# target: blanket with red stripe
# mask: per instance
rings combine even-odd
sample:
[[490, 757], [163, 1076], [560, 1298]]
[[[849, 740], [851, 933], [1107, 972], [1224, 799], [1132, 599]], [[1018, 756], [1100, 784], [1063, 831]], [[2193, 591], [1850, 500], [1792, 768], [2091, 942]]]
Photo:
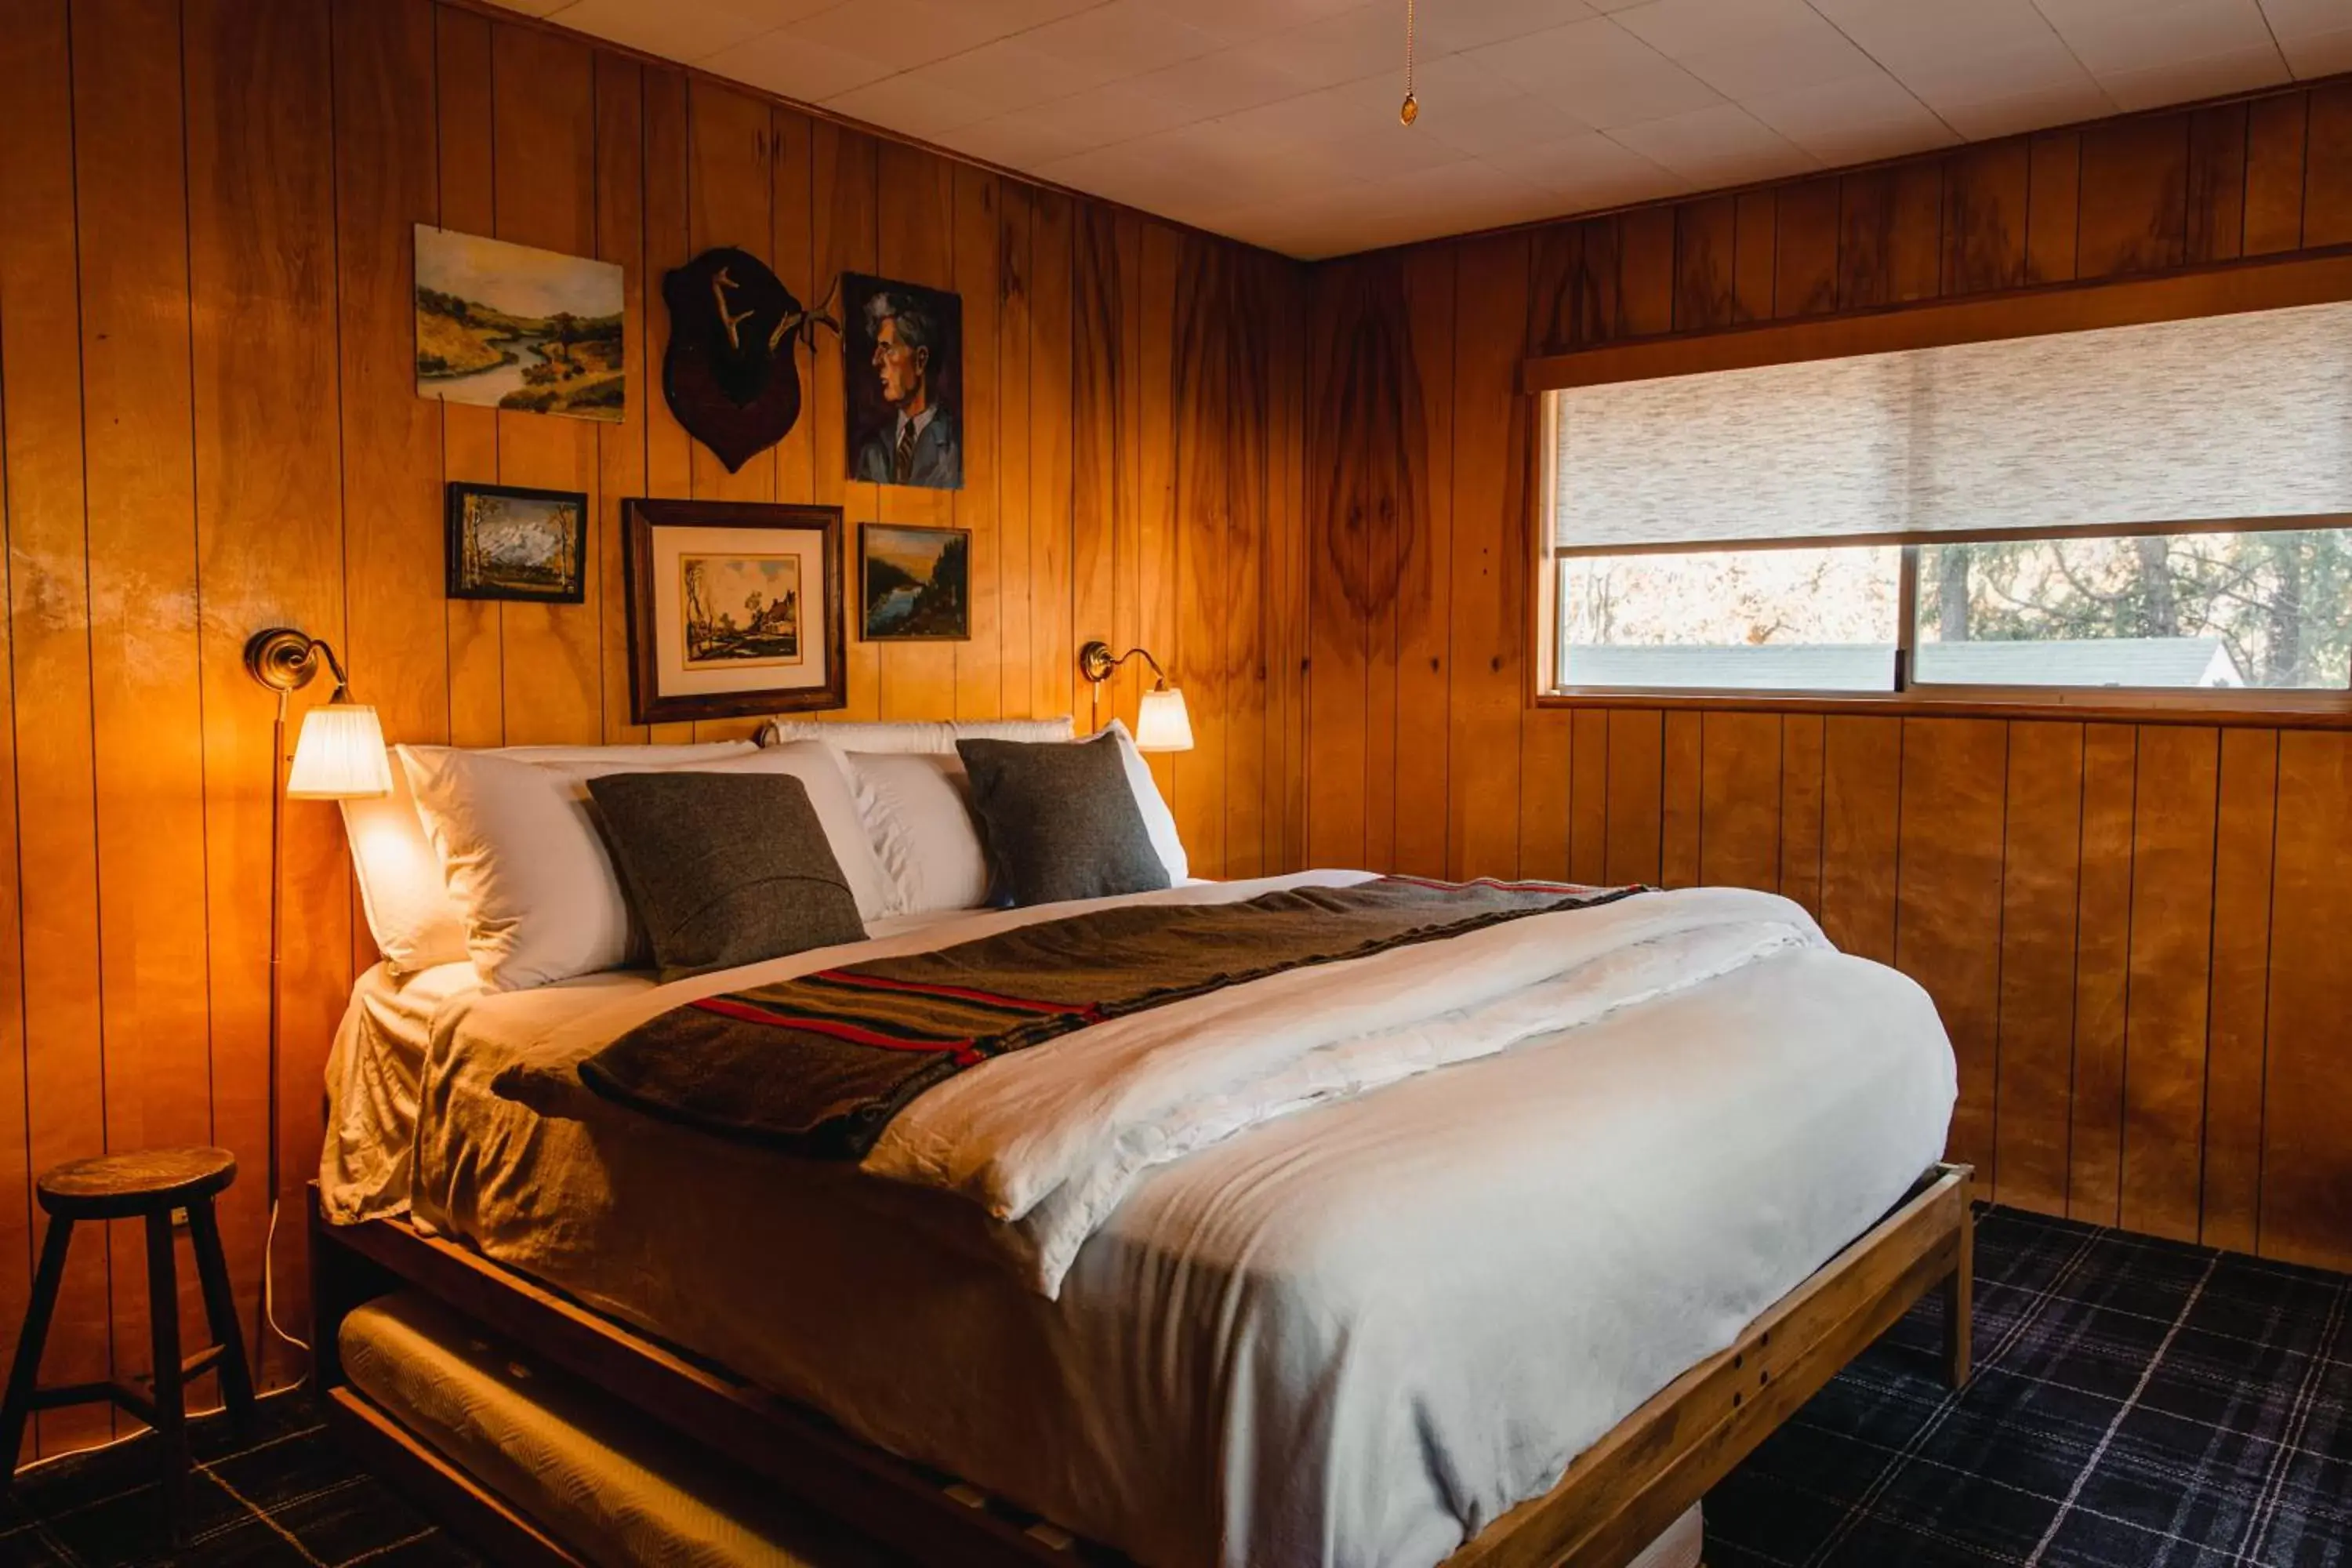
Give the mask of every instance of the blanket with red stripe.
[[1613, 901], [1641, 889], [1485, 880], [1457, 885], [1397, 876], [1342, 888], [1304, 887], [1221, 904], [1137, 902], [1020, 927], [940, 949], [826, 969], [783, 982], [707, 997], [655, 1016], [580, 1063], [579, 1078], [594, 1093], [643, 1112], [724, 1137], [821, 1158], [862, 1159], [894, 1116], [925, 1090], [985, 1062], [1113, 1019], [1303, 967], [1345, 962], [1537, 915]]

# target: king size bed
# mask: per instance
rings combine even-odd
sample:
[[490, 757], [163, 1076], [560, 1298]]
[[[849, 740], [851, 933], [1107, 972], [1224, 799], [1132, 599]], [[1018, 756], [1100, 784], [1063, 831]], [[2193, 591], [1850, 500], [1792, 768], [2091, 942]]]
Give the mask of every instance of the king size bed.
[[[778, 1490], [847, 1521], [899, 1560], [1003, 1563], [1110, 1553], [1153, 1564], [1422, 1565], [1696, 1561], [1694, 1507], [1711, 1483], [1923, 1292], [1944, 1287], [1955, 1376], [1966, 1375], [1968, 1173], [1937, 1164], [1955, 1092], [1951, 1050], [1925, 994], [1891, 970], [1838, 953], [1797, 906], [1764, 893], [1440, 885], [1324, 870], [1016, 908], [937, 908], [866, 921], [864, 939], [668, 981], [625, 967], [500, 990], [470, 961], [370, 972], [336, 1042], [313, 1237], [322, 1381], [339, 1427], [372, 1458], [499, 1555], [553, 1562], [747, 1561], [709, 1542], [799, 1527], [746, 1521]], [[898, 1026], [877, 1004], [1036, 1009], [1054, 990], [1073, 1017], [958, 1060], [776, 1055], [775, 1018], [836, 1041]], [[877, 1548], [828, 1540], [766, 1561], [849, 1563]], [[537, 1371], [459, 1398], [468, 1358]], [[616, 1448], [631, 1482], [600, 1480], [587, 1452]], [[499, 1400], [537, 1412], [488, 1440]], [[1116, 978], [1141, 967], [1163, 981], [1139, 1001]], [[845, 1139], [844, 1099], [883, 1106]], [[521, 1466], [497, 1458], [545, 1438], [550, 1457]], [[813, 1005], [854, 989], [855, 1016]]]

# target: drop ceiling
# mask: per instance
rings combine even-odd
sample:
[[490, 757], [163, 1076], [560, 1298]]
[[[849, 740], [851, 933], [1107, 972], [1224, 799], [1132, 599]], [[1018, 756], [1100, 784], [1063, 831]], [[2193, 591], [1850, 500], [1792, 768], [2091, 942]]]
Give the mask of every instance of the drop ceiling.
[[1305, 258], [1765, 179], [2352, 70], [2352, 0], [1419, 0], [1418, 123], [1400, 126], [1406, 0], [500, 0], [512, 8], [1053, 182]]

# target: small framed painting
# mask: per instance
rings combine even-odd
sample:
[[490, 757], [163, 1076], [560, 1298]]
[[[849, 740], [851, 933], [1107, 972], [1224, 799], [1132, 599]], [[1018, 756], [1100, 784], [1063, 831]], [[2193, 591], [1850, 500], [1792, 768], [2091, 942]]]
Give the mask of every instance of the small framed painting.
[[861, 637], [866, 641], [970, 639], [970, 530], [868, 524], [860, 526], [860, 580]]
[[647, 723], [837, 708], [846, 702], [845, 624], [841, 563], [842, 513], [831, 507], [634, 499], [625, 503], [627, 610], [633, 723]]
[[460, 599], [491, 599], [566, 604], [583, 602], [587, 498], [585, 493], [452, 481], [446, 487], [446, 596]]

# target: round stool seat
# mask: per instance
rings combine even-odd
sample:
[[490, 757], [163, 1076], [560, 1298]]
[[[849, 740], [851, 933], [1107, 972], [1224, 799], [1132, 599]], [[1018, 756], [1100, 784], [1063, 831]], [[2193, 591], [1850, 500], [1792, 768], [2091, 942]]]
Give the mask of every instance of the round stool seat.
[[51, 1215], [67, 1219], [117, 1219], [167, 1211], [218, 1193], [232, 1184], [237, 1169], [230, 1152], [215, 1147], [166, 1147], [100, 1156], [56, 1166], [37, 1177], [37, 1193], [41, 1206]]

